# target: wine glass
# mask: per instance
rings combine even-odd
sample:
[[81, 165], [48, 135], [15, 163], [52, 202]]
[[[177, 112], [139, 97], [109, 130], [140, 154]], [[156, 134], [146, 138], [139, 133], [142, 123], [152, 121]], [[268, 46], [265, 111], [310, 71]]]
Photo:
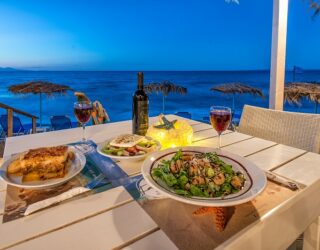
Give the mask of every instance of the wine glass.
[[218, 148], [219, 150], [221, 147], [221, 135], [229, 126], [231, 122], [231, 109], [227, 107], [221, 106], [212, 106], [210, 109], [210, 121], [212, 126], [217, 132], [219, 137]]
[[83, 141], [84, 143], [87, 141], [85, 135], [85, 127], [86, 123], [90, 120], [93, 108], [93, 106], [91, 102], [87, 101], [79, 101], [74, 103], [74, 113], [78, 121], [81, 125], [83, 129], [82, 143]]

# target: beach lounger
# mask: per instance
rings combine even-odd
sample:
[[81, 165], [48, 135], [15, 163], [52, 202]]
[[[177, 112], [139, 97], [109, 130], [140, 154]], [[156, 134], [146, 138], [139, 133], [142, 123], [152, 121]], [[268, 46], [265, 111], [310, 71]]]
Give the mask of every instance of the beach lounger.
[[187, 112], [176, 112], [175, 115], [186, 118], [191, 119], [192, 117], [191, 113]]
[[[23, 126], [19, 117], [17, 116], [13, 116], [13, 136], [27, 134], [31, 131], [29, 131]], [[1, 115], [0, 118], [0, 123], [2, 130], [0, 133], [0, 137], [6, 137], [8, 134], [8, 126], [7, 122], [8, 116], [6, 115]]]
[[210, 124], [210, 120], [209, 116], [205, 116], [201, 118], [203, 119], [198, 121], [205, 123]]
[[60, 130], [72, 128], [72, 126], [71, 119], [67, 116], [62, 115], [60, 116], [53, 116], [50, 118], [51, 126], [52, 130]]

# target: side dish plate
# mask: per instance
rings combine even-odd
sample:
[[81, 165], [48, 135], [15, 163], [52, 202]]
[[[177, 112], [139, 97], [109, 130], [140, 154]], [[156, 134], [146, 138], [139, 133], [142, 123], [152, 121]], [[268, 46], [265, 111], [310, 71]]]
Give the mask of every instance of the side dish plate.
[[[140, 155], [130, 156], [119, 156], [105, 153], [104, 151], [103, 153], [103, 148], [110, 143], [113, 139], [109, 139], [101, 143], [100, 142], [97, 146], [97, 152], [102, 155], [113, 159], [120, 160], [132, 160], [137, 161], [142, 160], [148, 156], [150, 154], [159, 151], [161, 148], [161, 146], [159, 142], [158, 141], [154, 141], [156, 142], [156, 146], [155, 151], [148, 153]], [[145, 137], [150, 140], [152, 139], [149, 137]]]

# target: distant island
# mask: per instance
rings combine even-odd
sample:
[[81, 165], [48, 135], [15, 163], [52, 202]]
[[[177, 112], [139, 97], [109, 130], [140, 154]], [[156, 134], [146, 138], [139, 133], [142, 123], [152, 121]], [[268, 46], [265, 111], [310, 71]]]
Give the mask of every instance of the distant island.
[[27, 70], [22, 70], [9, 67], [0, 67], [0, 72], [6, 72], [11, 71], [9, 72], [14, 71], [25, 71]]

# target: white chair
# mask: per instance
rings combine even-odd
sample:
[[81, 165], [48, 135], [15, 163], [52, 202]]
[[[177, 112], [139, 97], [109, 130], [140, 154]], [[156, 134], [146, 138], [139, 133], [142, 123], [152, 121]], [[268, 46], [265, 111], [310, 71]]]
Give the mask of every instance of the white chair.
[[[313, 114], [279, 111], [246, 105], [245, 105], [242, 114], [239, 127], [239, 132], [279, 143], [298, 148], [311, 152], [320, 153], [320, 115]], [[302, 248], [302, 242], [303, 236], [301, 236], [287, 249], [289, 250]], [[309, 236], [317, 234], [316, 230], [308, 232]], [[319, 227], [320, 217], [316, 220], [315, 224]]]
[[316, 153], [320, 153], [320, 115], [313, 114], [279, 111], [257, 107], [246, 105], [245, 104], [239, 126], [239, 132], [272, 141]]

